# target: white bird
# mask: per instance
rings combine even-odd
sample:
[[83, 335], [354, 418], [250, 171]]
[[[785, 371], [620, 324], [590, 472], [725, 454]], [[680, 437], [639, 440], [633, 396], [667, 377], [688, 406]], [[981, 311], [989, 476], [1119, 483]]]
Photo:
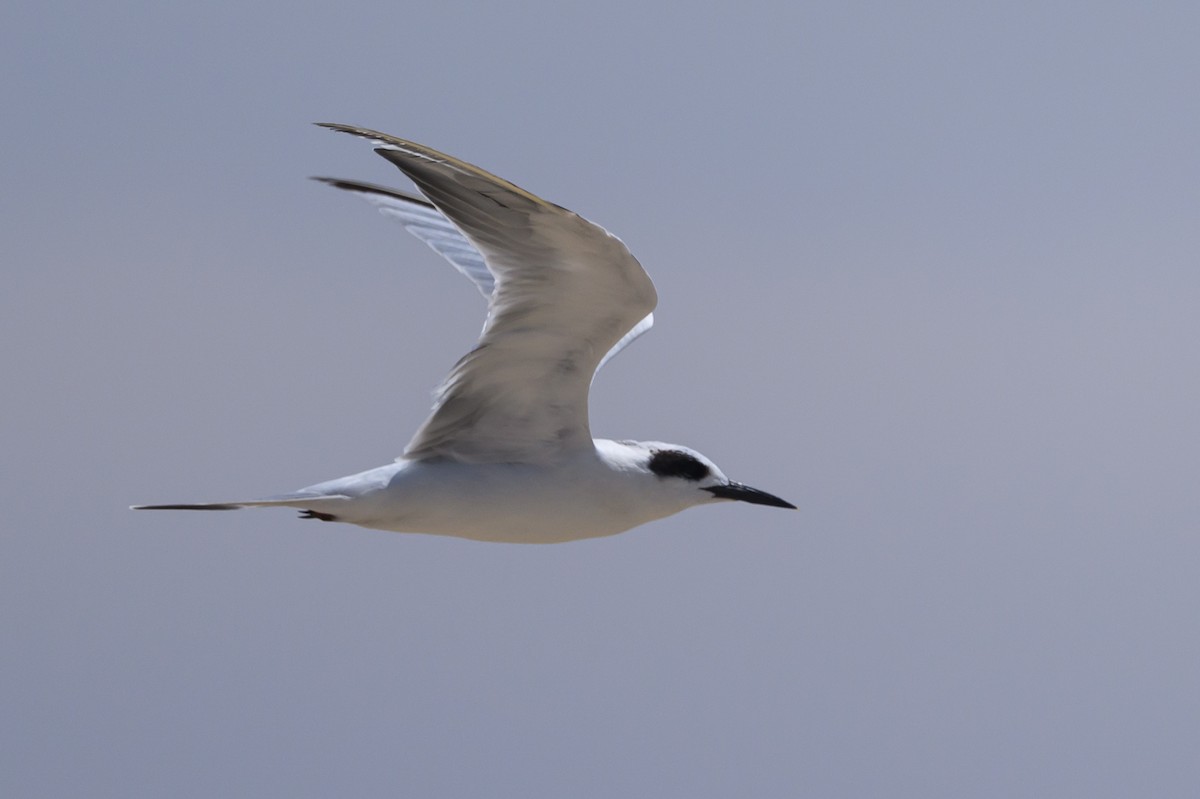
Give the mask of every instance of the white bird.
[[665, 443], [592, 439], [588, 415], [588, 391], [596, 370], [652, 325], [657, 296], [651, 280], [621, 241], [598, 226], [475, 166], [422, 145], [363, 128], [319, 122], [324, 127], [368, 139], [417, 186], [427, 200], [362, 182], [324, 178], [318, 180], [363, 197], [434, 249], [474, 283], [488, 301], [487, 317], [477, 345], [459, 360], [437, 391], [433, 410], [396, 462], [285, 494], [247, 501], [194, 504], [140, 505], [133, 509], [214, 510], [280, 506], [300, 509], [303, 517], [399, 532], [415, 532], [497, 542], [549, 543], [612, 535], [693, 506], [731, 500], [785, 508], [796, 507], [772, 494], [729, 480], [713, 462], [691, 448]]

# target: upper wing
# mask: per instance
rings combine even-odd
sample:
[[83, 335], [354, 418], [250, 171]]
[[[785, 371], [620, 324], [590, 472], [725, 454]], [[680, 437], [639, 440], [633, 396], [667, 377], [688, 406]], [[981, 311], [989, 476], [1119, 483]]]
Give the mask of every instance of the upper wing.
[[[460, 272], [473, 282], [487, 300], [491, 299], [495, 281], [482, 255], [460, 231], [437, 208], [427, 201], [396, 190], [364, 182], [324, 177], [317, 177], [313, 179], [352, 193], [372, 204], [385, 216], [399, 221], [406, 230], [445, 258]], [[653, 314], [648, 314], [639, 322], [607, 352], [600, 362], [598, 370], [631, 342], [653, 326]]]
[[[474, 166], [421, 145], [370, 130], [335, 124], [322, 126], [370, 139], [378, 145], [376, 151], [403, 171], [481, 256], [495, 284], [490, 292], [488, 317], [477, 346], [459, 360], [438, 390], [434, 410], [407, 446], [406, 458], [446, 457], [467, 462], [552, 462], [568, 451], [592, 447], [587, 404], [589, 382], [600, 363], [650, 326], [656, 297], [652, 282], [625, 246], [615, 237], [581, 217]], [[445, 228], [416, 225], [418, 212], [401, 194], [371, 188], [377, 204], [387, 203], [398, 217], [414, 219], [410, 232], [435, 245], [418, 230], [432, 229], [444, 236]], [[483, 289], [477, 270], [447, 254], [448, 258]], [[410, 207], [401, 213], [396, 207], [407, 201]]]

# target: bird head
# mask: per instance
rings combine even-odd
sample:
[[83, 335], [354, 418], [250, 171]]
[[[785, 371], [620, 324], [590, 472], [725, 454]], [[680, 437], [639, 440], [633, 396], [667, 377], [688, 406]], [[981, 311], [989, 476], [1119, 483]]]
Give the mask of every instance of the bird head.
[[707, 457], [688, 447], [658, 442], [621, 442], [638, 449], [639, 465], [659, 480], [663, 488], [680, 492], [688, 505], [704, 504], [721, 501], [739, 501], [794, 510], [796, 506], [774, 495], [730, 479]]

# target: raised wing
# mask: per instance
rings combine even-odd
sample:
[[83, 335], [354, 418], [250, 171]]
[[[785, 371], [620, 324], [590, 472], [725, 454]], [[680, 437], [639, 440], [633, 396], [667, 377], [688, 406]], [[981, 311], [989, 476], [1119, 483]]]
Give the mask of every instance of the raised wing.
[[[486, 299], [490, 300], [495, 282], [482, 255], [454, 225], [432, 203], [396, 190], [364, 182], [324, 177], [317, 177], [313, 179], [352, 193], [373, 205], [384, 215], [397, 221], [410, 233], [448, 260], [458, 270], [473, 282]], [[597, 371], [630, 343], [653, 326], [653, 314], [648, 314], [605, 354], [597, 367]]]
[[[477, 346], [458, 361], [438, 390], [434, 410], [407, 446], [405, 458], [446, 458], [471, 462], [550, 463], [575, 450], [592, 447], [587, 408], [588, 385], [608, 352], [618, 350], [651, 325], [656, 296], [651, 280], [625, 246], [615, 237], [581, 217], [474, 166], [421, 145], [367, 129], [332, 124], [322, 126], [373, 140], [377, 152], [397, 166], [480, 254], [494, 281], [487, 320]], [[470, 271], [451, 258], [456, 267], [475, 280]], [[403, 203], [404, 195], [392, 192], [388, 196]]]

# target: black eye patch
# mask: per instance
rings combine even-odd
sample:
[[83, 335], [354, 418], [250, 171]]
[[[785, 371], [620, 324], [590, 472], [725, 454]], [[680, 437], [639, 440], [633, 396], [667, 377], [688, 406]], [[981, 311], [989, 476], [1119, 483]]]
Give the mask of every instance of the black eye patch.
[[677, 477], [693, 481], [698, 481], [709, 475], [710, 471], [708, 467], [693, 456], [687, 453], [675, 450], [659, 450], [654, 452], [648, 463], [648, 468], [655, 474], [661, 477]]

